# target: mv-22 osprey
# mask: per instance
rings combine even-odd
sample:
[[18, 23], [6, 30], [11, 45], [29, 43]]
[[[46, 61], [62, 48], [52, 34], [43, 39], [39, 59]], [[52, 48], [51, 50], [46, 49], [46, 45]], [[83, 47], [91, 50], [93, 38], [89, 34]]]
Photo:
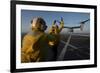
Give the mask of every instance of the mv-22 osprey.
[[[65, 44], [64, 48], [62, 50], [59, 55], [57, 59], [59, 62], [59, 60], [63, 60], [66, 52], [67, 50], [68, 45], [69, 46], [76, 49], [78, 48], [70, 44], [71, 37], [73, 32], [74, 32], [75, 29], [81, 29], [79, 30], [83, 31], [84, 25], [86, 22], [90, 21], [90, 19], [86, 19], [88, 20], [85, 20], [78, 23], [81, 25], [72, 27], [66, 26], [62, 27], [68, 29], [68, 31], [70, 34], [68, 38], [67, 42], [65, 42], [61, 40], [61, 42]], [[60, 21], [56, 20], [55, 19], [56, 22], [61, 23]], [[62, 16], [61, 19], [62, 20], [63, 20]]]

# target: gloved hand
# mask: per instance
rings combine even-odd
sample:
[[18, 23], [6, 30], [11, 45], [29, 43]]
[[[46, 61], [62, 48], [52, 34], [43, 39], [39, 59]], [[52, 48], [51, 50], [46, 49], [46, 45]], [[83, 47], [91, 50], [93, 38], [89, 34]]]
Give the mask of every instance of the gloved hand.
[[63, 18], [61, 16], [61, 24], [64, 24]]
[[54, 25], [56, 22], [56, 20], [54, 20]]

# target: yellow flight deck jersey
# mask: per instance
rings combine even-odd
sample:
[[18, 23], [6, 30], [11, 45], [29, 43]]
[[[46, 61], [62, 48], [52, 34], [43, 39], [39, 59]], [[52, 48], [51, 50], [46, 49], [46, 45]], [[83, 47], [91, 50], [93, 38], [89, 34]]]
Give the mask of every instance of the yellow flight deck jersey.
[[31, 31], [33, 32], [29, 33], [26, 35], [25, 36], [23, 39], [22, 43], [21, 54], [21, 61], [22, 63], [31, 62], [44, 61], [48, 61], [52, 60], [53, 56], [52, 49], [51, 50], [52, 47], [53, 46], [48, 43], [50, 42], [54, 42], [56, 38], [53, 36], [49, 34], [46, 34], [42, 32], [37, 32]]

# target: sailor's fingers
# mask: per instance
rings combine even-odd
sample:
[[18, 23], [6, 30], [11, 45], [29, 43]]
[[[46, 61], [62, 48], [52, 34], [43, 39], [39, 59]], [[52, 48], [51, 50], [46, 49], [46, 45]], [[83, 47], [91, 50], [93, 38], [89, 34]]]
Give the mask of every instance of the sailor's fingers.
[[61, 21], [63, 21], [63, 18], [61, 16]]
[[63, 17], [61, 17], [61, 22], [64, 22]]
[[56, 22], [56, 20], [54, 20], [54, 25]]

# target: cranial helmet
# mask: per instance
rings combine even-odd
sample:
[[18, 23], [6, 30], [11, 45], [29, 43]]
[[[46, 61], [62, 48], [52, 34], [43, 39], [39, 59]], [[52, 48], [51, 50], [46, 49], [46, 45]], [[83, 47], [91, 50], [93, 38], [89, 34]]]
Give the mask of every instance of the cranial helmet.
[[41, 30], [39, 31], [44, 31], [48, 28], [47, 27], [46, 23], [43, 18], [39, 17], [37, 17], [33, 18], [33, 20], [31, 22], [33, 30], [34, 29]]

